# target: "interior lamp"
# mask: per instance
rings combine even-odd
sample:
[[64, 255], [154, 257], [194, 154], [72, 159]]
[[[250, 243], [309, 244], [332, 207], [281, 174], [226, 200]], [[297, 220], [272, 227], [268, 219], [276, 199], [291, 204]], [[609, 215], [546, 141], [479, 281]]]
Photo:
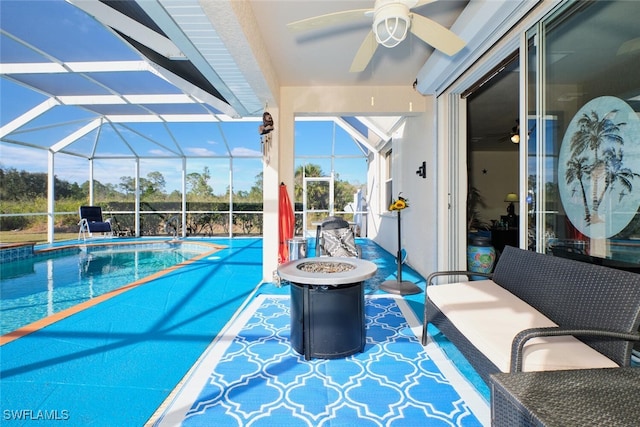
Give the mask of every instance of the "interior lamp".
[[520, 140], [519, 129], [519, 123], [518, 125], [513, 127], [512, 130], [510, 138], [511, 142], [515, 144], [519, 144]]
[[516, 193], [508, 193], [505, 197], [504, 201], [510, 203], [507, 207], [507, 212], [509, 216], [514, 216], [515, 214], [515, 209], [514, 202], [519, 202], [518, 194]]
[[378, 43], [388, 48], [391, 48], [397, 45], [405, 39], [410, 26], [409, 9], [405, 4], [399, 3], [392, 3], [379, 7], [376, 11], [372, 28]]

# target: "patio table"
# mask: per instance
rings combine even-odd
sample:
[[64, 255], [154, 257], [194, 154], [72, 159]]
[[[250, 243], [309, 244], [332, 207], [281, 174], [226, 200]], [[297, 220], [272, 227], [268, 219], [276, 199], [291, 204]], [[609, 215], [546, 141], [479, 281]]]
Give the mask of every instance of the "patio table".
[[497, 427], [536, 426], [625, 426], [640, 425], [640, 368], [625, 367], [618, 368], [508, 373], [495, 374], [491, 376], [491, 389], [492, 425]]

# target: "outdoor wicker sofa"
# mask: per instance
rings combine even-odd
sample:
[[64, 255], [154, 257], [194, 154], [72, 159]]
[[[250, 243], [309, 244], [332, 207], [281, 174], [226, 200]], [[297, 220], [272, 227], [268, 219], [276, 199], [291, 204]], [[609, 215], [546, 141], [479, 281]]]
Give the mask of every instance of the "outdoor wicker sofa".
[[[474, 272], [460, 271], [437, 272], [428, 276], [425, 298], [422, 344], [427, 345], [427, 323], [433, 323], [461, 352], [486, 382], [490, 384], [490, 375], [501, 372], [538, 371], [603, 368], [629, 366], [634, 341], [640, 341], [640, 275], [634, 273], [519, 249], [507, 245], [501, 255], [492, 274], [482, 275]], [[435, 285], [435, 280], [441, 276], [457, 277], [484, 276], [485, 280], [468, 281]]]

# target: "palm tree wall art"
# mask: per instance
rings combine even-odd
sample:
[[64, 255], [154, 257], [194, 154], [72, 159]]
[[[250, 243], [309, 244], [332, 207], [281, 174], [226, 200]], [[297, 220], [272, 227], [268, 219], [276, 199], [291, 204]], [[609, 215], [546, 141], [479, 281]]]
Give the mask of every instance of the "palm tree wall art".
[[562, 202], [569, 219], [582, 233], [593, 238], [605, 238], [614, 235], [624, 228], [634, 217], [640, 203], [640, 170], [640, 119], [630, 106], [620, 99], [613, 97], [600, 97], [589, 102], [576, 114], [570, 124], [564, 137], [560, 152], [558, 177]]

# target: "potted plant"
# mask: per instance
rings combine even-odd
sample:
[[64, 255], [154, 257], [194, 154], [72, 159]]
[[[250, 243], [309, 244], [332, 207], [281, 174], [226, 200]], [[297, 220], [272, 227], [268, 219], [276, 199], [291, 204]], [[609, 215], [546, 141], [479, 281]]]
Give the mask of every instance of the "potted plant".
[[468, 231], [486, 230], [490, 229], [489, 224], [482, 220], [478, 209], [481, 207], [486, 209], [486, 204], [478, 189], [472, 186], [469, 186], [467, 197], [467, 227]]

